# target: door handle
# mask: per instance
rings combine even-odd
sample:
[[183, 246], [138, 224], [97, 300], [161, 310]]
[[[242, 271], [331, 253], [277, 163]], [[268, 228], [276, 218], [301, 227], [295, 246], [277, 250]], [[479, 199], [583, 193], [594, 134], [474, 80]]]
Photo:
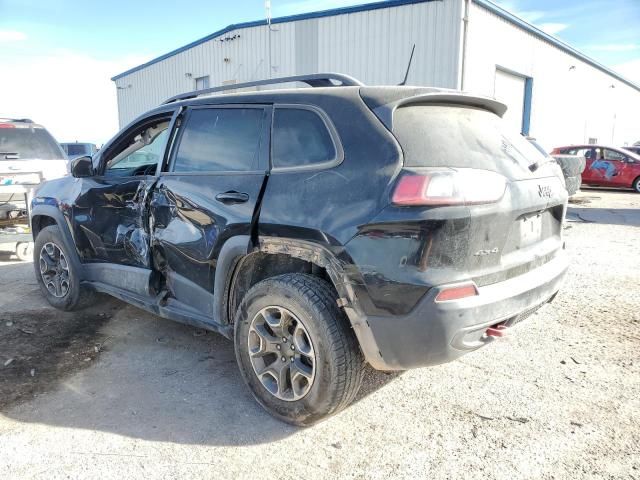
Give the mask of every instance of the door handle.
[[215, 198], [222, 203], [227, 204], [233, 204], [244, 203], [249, 200], [249, 195], [246, 193], [232, 191], [222, 193], [218, 194]]

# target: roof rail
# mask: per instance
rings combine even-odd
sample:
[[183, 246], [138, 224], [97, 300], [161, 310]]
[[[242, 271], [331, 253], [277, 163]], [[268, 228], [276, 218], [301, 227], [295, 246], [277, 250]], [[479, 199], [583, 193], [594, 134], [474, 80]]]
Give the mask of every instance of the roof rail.
[[[296, 82], [305, 83], [312, 87], [360, 86], [365, 86], [362, 82], [348, 75], [336, 73], [319, 73], [315, 74], [284, 77], [254, 81], [236, 84], [227, 85], [188, 92], [174, 96], [162, 103], [167, 104], [177, 101], [189, 99], [212, 93], [251, 87]], [[339, 84], [333, 83], [338, 81]]]
[[2, 117], [0, 120], [2, 122], [13, 122], [30, 123], [34, 123], [33, 120], [26, 118], [22, 118], [18, 119], [14, 118], [6, 118]]

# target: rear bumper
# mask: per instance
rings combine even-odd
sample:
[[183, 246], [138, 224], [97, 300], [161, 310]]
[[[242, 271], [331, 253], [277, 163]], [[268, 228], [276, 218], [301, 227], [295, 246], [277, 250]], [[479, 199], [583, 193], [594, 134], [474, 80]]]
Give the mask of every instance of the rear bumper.
[[408, 315], [400, 316], [368, 316], [366, 320], [370, 329], [368, 345], [362, 345], [367, 359], [374, 368], [382, 370], [400, 370], [448, 362], [490, 343], [494, 338], [484, 335], [488, 327], [503, 322], [508, 326], [524, 319], [551, 300], [559, 290], [568, 267], [568, 261], [564, 251], [560, 251], [554, 259], [540, 267], [512, 279], [478, 288], [479, 295], [458, 300], [439, 302], [434, 301], [442, 287], [432, 288]]

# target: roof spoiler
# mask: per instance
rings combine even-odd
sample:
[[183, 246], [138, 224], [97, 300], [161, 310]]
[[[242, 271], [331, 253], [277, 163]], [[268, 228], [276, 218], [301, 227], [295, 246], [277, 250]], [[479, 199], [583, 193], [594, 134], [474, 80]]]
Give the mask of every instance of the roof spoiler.
[[375, 107], [373, 112], [389, 130], [393, 130], [393, 116], [396, 109], [409, 104], [424, 103], [439, 103], [478, 107], [489, 111], [501, 117], [503, 116], [507, 109], [506, 105], [490, 97], [477, 96], [459, 92], [443, 92], [441, 91], [416, 95], [407, 97]]

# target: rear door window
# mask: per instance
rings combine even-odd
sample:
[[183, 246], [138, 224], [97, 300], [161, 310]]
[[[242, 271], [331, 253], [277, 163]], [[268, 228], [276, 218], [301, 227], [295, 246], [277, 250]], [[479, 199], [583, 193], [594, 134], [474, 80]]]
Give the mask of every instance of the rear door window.
[[272, 162], [274, 168], [312, 167], [325, 165], [338, 160], [338, 151], [327, 125], [319, 113], [314, 110], [303, 108], [277, 107], [274, 113], [272, 143]]
[[48, 132], [42, 128], [26, 127], [28, 128], [17, 127], [13, 128], [0, 128], [0, 160], [8, 159], [13, 160], [21, 160], [38, 159], [43, 160], [64, 159], [65, 156], [60, 146]]
[[471, 107], [452, 105], [413, 104], [399, 109], [394, 113], [393, 130], [404, 152], [404, 165], [408, 167], [439, 167], [472, 168], [494, 171], [515, 179], [530, 176], [529, 166], [534, 163], [544, 161], [545, 157], [519, 133], [511, 130], [500, 117], [486, 110]]
[[267, 120], [264, 108], [248, 108], [200, 108], [191, 110], [187, 117], [176, 154], [173, 168], [174, 172], [251, 171], [259, 169], [259, 151], [264, 122]]

